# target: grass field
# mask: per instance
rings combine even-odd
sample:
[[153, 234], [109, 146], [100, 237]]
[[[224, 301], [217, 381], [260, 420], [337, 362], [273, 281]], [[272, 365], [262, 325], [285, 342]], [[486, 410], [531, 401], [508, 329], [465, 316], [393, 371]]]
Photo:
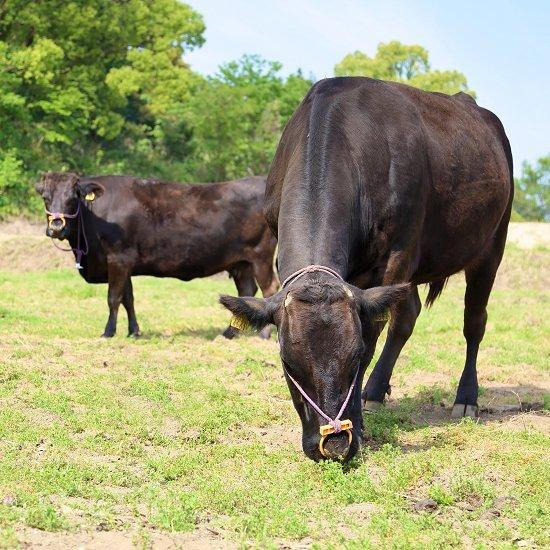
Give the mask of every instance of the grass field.
[[463, 277], [455, 277], [432, 310], [424, 310], [395, 370], [392, 395], [385, 410], [365, 418], [368, 443], [359, 457], [346, 467], [336, 463], [314, 464], [301, 452], [299, 423], [283, 379], [276, 342], [246, 336], [230, 342], [218, 337], [228, 322], [228, 313], [216, 304], [219, 292], [235, 292], [231, 281], [222, 277], [190, 282], [135, 278], [136, 310], [144, 336], [136, 341], [126, 339], [126, 315], [121, 312], [117, 337], [108, 341], [99, 339], [107, 315], [105, 286], [88, 286], [74, 271], [55, 262], [63, 253], [51, 251], [45, 237], [9, 234], [0, 245], [0, 351], [0, 547], [95, 548], [151, 547], [158, 548], [248, 547], [317, 548], [480, 548], [549, 547], [550, 499], [549, 335], [548, 244], [526, 249], [510, 245], [490, 303], [488, 328], [479, 359], [481, 420], [453, 422], [448, 417], [465, 356], [462, 329]]

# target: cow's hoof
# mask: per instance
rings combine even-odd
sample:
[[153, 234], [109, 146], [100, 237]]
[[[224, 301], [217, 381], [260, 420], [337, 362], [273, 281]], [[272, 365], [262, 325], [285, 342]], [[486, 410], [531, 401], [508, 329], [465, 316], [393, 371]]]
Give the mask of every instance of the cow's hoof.
[[110, 333], [104, 332], [100, 337], [105, 339], [114, 337], [115, 333]]
[[137, 338], [141, 337], [142, 334], [140, 330], [128, 333], [128, 338]]
[[239, 335], [239, 330], [234, 327], [230, 326], [223, 332], [223, 336], [228, 339], [232, 339]]
[[451, 418], [455, 419], [459, 419], [465, 417], [469, 417], [473, 419], [477, 418], [479, 414], [479, 409], [477, 405], [473, 405], [459, 404], [457, 403], [453, 405], [451, 414]]
[[382, 402], [372, 401], [367, 400], [363, 402], [363, 411], [367, 413], [371, 413], [379, 410], [383, 407], [383, 403]]

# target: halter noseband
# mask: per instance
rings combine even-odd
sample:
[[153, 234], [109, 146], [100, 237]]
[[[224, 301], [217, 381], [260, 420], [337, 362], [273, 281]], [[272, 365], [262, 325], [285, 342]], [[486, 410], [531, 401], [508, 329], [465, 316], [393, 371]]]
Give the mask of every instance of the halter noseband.
[[[75, 269], [83, 269], [81, 263], [82, 256], [88, 254], [89, 250], [88, 241], [84, 229], [83, 217], [80, 200], [78, 200], [78, 204], [76, 212], [74, 214], [70, 214], [58, 212], [51, 212], [46, 209], [45, 210], [48, 217], [48, 227], [54, 231], [53, 222], [56, 220], [61, 220], [62, 224], [60, 230], [66, 227], [66, 219], [73, 219], [77, 218], [77, 244], [76, 248], [65, 248], [61, 247], [55, 242], [55, 238], [51, 237], [55, 247], [62, 251], [70, 252], [74, 252], [76, 256]], [[82, 249], [80, 243], [80, 239], [81, 231], [83, 236], [85, 245], [85, 250]]]
[[[348, 445], [351, 445], [353, 436], [352, 433], [353, 425], [350, 419], [340, 420], [350, 400], [358, 378], [359, 368], [356, 372], [344, 402], [334, 420], [322, 410], [313, 399], [311, 399], [297, 381], [290, 375], [286, 366], [283, 364], [284, 371], [286, 375], [310, 406], [323, 418], [329, 423], [319, 427], [321, 437], [319, 443], [319, 450], [322, 456], [327, 458], [327, 454], [324, 448], [324, 443], [327, 437], [332, 434], [337, 434], [343, 431], [347, 432], [348, 436]], [[321, 272], [328, 274], [344, 282], [343, 277], [337, 272], [331, 268], [322, 265], [312, 264], [298, 270], [293, 273], [284, 280], [281, 286], [282, 288], [293, 283], [300, 278], [308, 273]]]

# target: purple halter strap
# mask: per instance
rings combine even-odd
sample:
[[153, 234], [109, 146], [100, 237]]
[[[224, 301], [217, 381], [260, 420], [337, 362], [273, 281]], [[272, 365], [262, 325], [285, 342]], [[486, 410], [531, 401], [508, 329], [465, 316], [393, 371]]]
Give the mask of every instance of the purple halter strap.
[[323, 272], [333, 276], [343, 281], [344, 280], [340, 274], [331, 268], [325, 266], [314, 264], [312, 264], [307, 266], [296, 271], [287, 277], [282, 283], [281, 288], [284, 288], [287, 284], [291, 284], [300, 278], [308, 273], [317, 272]]
[[[45, 211], [51, 220], [59, 219], [64, 220], [64, 218], [72, 219], [77, 218], [77, 244], [76, 248], [64, 248], [58, 245], [52, 236], [52, 242], [57, 249], [68, 252], [74, 252], [76, 256], [75, 269], [83, 269], [81, 263], [82, 256], [88, 254], [89, 250], [88, 240], [87, 239], [84, 228], [83, 216], [80, 202], [79, 200], [76, 212], [73, 214], [68, 214], [57, 212], [51, 212], [46, 209]], [[85, 251], [81, 247], [81, 233], [82, 233], [85, 245]]]
[[[345, 400], [334, 420], [324, 412], [307, 394], [297, 381], [289, 374], [288, 370], [284, 366], [284, 370], [287, 376], [310, 406], [334, 428], [334, 433], [338, 433], [342, 431], [341, 417], [348, 404], [356, 384], [359, 370], [357, 370]], [[298, 270], [293, 273], [284, 280], [281, 286], [283, 289], [287, 284], [289, 285], [308, 273], [317, 272], [321, 272], [326, 273], [344, 282], [343, 277], [337, 272], [331, 268], [322, 265], [312, 264]]]
[[289, 374], [288, 370], [284, 367], [285, 372], [287, 376], [295, 386], [304, 398], [318, 414], [326, 420], [334, 429], [334, 433], [338, 433], [342, 431], [341, 417], [345, 409], [348, 404], [354, 389], [358, 374], [359, 371], [357, 370], [345, 400], [335, 418], [333, 419], [324, 412], [307, 394], [295, 379]]

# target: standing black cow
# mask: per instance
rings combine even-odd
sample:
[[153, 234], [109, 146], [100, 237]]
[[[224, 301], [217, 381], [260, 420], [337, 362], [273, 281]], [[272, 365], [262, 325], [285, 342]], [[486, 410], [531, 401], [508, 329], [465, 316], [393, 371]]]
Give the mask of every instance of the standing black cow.
[[302, 420], [304, 450], [310, 458], [354, 456], [361, 438], [361, 383], [384, 323], [381, 318], [391, 306], [392, 315], [386, 344], [362, 394], [366, 409], [380, 407], [389, 388], [390, 378], [400, 351], [411, 334], [421, 307], [417, 285], [429, 282], [428, 305], [439, 296], [448, 277], [462, 270], [466, 273], [464, 332], [467, 344], [466, 360], [453, 409], [453, 416], [476, 416], [478, 391], [476, 358], [487, 320], [486, 306], [504, 249], [513, 196], [512, 158], [509, 143], [499, 119], [462, 92], [454, 96], [425, 92], [405, 85], [364, 78], [335, 78], [321, 81], [313, 86], [285, 128], [268, 179], [265, 210], [267, 221], [279, 241], [278, 265], [284, 288], [269, 299], [221, 297], [222, 304], [260, 329], [273, 321], [278, 327], [283, 366], [295, 406]]
[[[108, 283], [109, 316], [103, 336], [112, 337], [116, 333], [117, 313], [121, 301], [128, 313], [129, 336], [138, 336], [140, 332], [135, 313], [131, 275], [150, 275], [160, 277], [172, 277], [187, 281], [197, 277], [205, 277], [227, 270], [233, 278], [240, 296], [254, 296], [259, 285], [265, 298], [271, 296], [279, 287], [273, 268], [273, 258], [276, 242], [265, 222], [262, 209], [265, 189], [265, 177], [255, 177], [224, 183], [196, 185], [184, 185], [120, 176], [87, 177], [69, 173], [46, 173], [37, 187], [44, 200], [48, 218], [47, 236], [57, 239], [67, 239], [75, 254], [81, 275], [88, 283]], [[230, 339], [236, 332], [230, 326], [223, 334]]]

